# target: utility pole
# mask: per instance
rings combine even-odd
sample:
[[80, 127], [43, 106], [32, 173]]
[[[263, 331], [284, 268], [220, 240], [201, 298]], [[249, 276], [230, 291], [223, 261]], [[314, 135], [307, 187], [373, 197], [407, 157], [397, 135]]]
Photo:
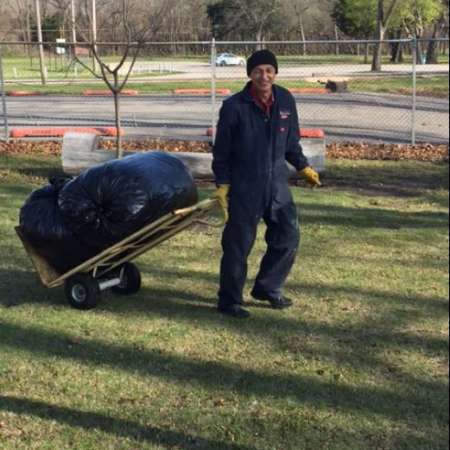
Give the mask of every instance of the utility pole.
[[40, 69], [41, 75], [41, 80], [43, 85], [46, 85], [47, 81], [47, 69], [45, 65], [45, 61], [43, 44], [42, 29], [41, 23], [40, 6], [40, 0], [35, 0], [36, 17], [39, 48]]
[[75, 0], [71, 0], [71, 19], [72, 37], [72, 41], [74, 45], [77, 41], [76, 26], [76, 21], [75, 4]]
[[[91, 0], [91, 38], [94, 49], [97, 51], [97, 45], [96, 47], [97, 37], [97, 30], [96, 9], [96, 0]], [[93, 54], [93, 69], [95, 73], [97, 67], [96, 62], [95, 56]]]

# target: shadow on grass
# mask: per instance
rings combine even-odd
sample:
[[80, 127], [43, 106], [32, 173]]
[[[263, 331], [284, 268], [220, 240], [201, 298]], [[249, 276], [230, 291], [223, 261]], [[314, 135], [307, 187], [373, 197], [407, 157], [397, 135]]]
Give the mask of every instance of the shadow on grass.
[[60, 167], [32, 167], [28, 168], [19, 168], [15, 171], [21, 175], [42, 178], [43, 186], [47, 184], [49, 178], [56, 177], [65, 177], [67, 176]]
[[399, 212], [388, 209], [376, 208], [363, 208], [341, 207], [330, 205], [316, 204], [300, 205], [301, 224], [313, 224], [337, 226], [342, 225], [351, 227], [366, 228], [376, 228], [393, 229], [410, 228], [414, 229], [425, 228], [448, 228], [448, 214], [443, 212]]
[[0, 269], [0, 305], [7, 307], [14, 307], [26, 304], [51, 304], [56, 305], [59, 303], [58, 299], [59, 295], [63, 301], [64, 297], [62, 291], [46, 289], [39, 281], [37, 274], [31, 271], [7, 269]]
[[[429, 163], [394, 161], [383, 163], [375, 161], [360, 161], [341, 160], [337, 161], [330, 161], [327, 171], [322, 176], [324, 187], [344, 189], [357, 192], [359, 194], [406, 197], [420, 196], [427, 190], [443, 189], [449, 191], [449, 168], [447, 163]], [[436, 199], [441, 203], [441, 199]]]
[[[337, 285], [333, 286], [317, 283], [305, 283], [297, 284], [290, 281], [287, 285], [288, 290], [293, 288], [306, 294], [312, 298], [344, 295], [348, 297], [362, 297], [368, 302], [380, 303], [391, 308], [406, 306], [421, 309], [426, 308], [429, 317], [440, 317], [448, 312], [448, 300], [438, 296], [416, 296], [400, 292], [388, 292], [381, 290], [356, 288]], [[174, 301], [181, 303], [189, 302], [204, 303], [215, 307], [217, 296], [212, 297], [201, 292], [195, 293], [180, 289], [148, 287], [143, 289], [140, 296], [148, 296], [149, 303], [133, 302], [131, 296], [131, 303], [129, 308], [123, 303], [123, 311], [129, 311], [135, 308], [139, 310], [142, 308], [151, 312], [157, 304], [165, 308], [171, 308], [170, 303]], [[150, 267], [146, 264], [139, 265], [143, 272], [147, 271], [158, 278], [166, 280], [167, 286], [171, 286], [176, 282], [180, 283], [184, 279], [188, 280], [192, 290], [192, 282], [199, 281], [203, 286], [205, 282], [211, 283], [217, 291], [219, 284], [219, 275], [214, 273], [182, 269], [176, 270], [166, 268]], [[118, 307], [122, 311], [122, 306], [116, 304], [114, 308]], [[250, 288], [252, 279], [247, 284]]]
[[[15, 184], [13, 185], [9, 185], [1, 184], [0, 189], [3, 195], [9, 198], [14, 199], [14, 201], [19, 201], [18, 197], [25, 199], [29, 195], [32, 190], [29, 185], [23, 186], [25, 185], [19, 185]], [[9, 210], [11, 208], [11, 204], [7, 204]]]
[[213, 440], [169, 430], [147, 426], [129, 420], [117, 418], [94, 412], [81, 411], [61, 406], [54, 405], [40, 401], [0, 395], [0, 410], [16, 414], [23, 414], [75, 427], [93, 431], [100, 430], [107, 433], [139, 441], [149, 442], [156, 445], [162, 445], [171, 447], [182, 445], [182, 449], [225, 450], [256, 450], [251, 447], [221, 441]]
[[[398, 319], [393, 321], [385, 320], [381, 323], [377, 323], [368, 321], [362, 325], [349, 325], [337, 326], [311, 323], [298, 318], [292, 319], [279, 315], [276, 319], [272, 317], [252, 317], [250, 327], [243, 326], [241, 322], [231, 319], [227, 322], [226, 326], [241, 334], [247, 335], [251, 338], [262, 339], [272, 339], [267, 333], [267, 330], [275, 326], [284, 333], [291, 333], [295, 336], [306, 332], [310, 334], [323, 335], [337, 340], [346, 341], [351, 340], [355, 343], [362, 339], [369, 344], [381, 344], [385, 346], [399, 347], [431, 352], [444, 351], [448, 349], [448, 344], [445, 338], [441, 339], [409, 335], [405, 333], [386, 330], [387, 324], [398, 324], [406, 320], [411, 322], [420, 318], [421, 314], [417, 311], [398, 313]], [[123, 306], [123, 314], [146, 312], [150, 314], [157, 314], [163, 317], [170, 317], [185, 321], [200, 320], [205, 323], [215, 323], [223, 321], [215, 310], [215, 301], [204, 297], [186, 295], [181, 292], [168, 289], [156, 290], [149, 291], [149, 303], [131, 303]], [[448, 307], [439, 304], [435, 313], [439, 318], [448, 313]], [[394, 297], [386, 295], [377, 299], [387, 302], [395, 301]], [[190, 297], [191, 301], [202, 302], [209, 305], [194, 304], [185, 304], [185, 299]], [[411, 303], [422, 301], [434, 301], [431, 299], [413, 299]], [[356, 291], [342, 290], [341, 293], [348, 292], [349, 295], [355, 295]], [[250, 303], [250, 307], [255, 306], [260, 309], [260, 302]], [[117, 312], [117, 303], [110, 310]], [[375, 297], [368, 296], [368, 301], [375, 300]], [[330, 290], [327, 292], [337, 294], [337, 291]], [[321, 290], [322, 295], [326, 295], [325, 290]], [[313, 293], [317, 293], [316, 286]]]
[[[270, 373], [243, 368], [233, 364], [206, 360], [174, 354], [157, 349], [143, 349], [142, 346], [111, 344], [91, 339], [77, 339], [77, 345], [68, 345], [73, 337], [67, 333], [51, 331], [37, 327], [12, 324], [0, 319], [0, 338], [1, 346], [28, 351], [35, 356], [63, 358], [84, 363], [110, 367], [133, 373], [160, 378], [177, 382], [198, 385], [212, 391], [234, 392], [245, 395], [256, 395], [263, 398], [285, 398], [294, 399], [300, 404], [306, 404], [316, 408], [326, 408], [331, 407], [351, 413], [375, 414], [404, 423], [410, 423], [412, 415], [427, 426], [435, 426], [437, 422], [445, 426], [447, 416], [445, 407], [447, 388], [444, 382], [410, 379], [409, 388], [403, 392], [389, 388], [370, 385], [356, 386], [306, 375]], [[414, 389], [414, 397], [410, 394], [409, 389]]]

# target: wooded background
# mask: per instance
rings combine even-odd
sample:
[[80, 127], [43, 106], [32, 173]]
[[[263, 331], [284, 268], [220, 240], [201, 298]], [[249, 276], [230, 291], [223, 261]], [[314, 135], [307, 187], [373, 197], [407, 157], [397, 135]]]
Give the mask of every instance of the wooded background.
[[[432, 38], [448, 36], [448, 0], [127, 0], [129, 21], [133, 27], [147, 29], [147, 40], [152, 41], [187, 41], [209, 40], [213, 37], [219, 40], [296, 40], [356, 38], [360, 39], [399, 38]], [[44, 41], [53, 41], [57, 38], [65, 38], [70, 41], [72, 36], [71, 6], [73, 2], [77, 28], [77, 41], [89, 40], [91, 0], [40, 0]], [[21, 41], [37, 41], [36, 27], [35, 0], [2, 0], [0, 4], [0, 40]], [[120, 25], [123, 18], [122, 2], [117, 0], [96, 0], [97, 22], [97, 41], [120, 41], [124, 39], [124, 29]]]

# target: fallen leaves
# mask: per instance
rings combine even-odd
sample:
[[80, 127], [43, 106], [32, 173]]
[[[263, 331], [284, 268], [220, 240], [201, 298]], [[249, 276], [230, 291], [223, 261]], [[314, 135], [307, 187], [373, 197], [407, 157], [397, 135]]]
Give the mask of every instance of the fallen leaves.
[[0, 141], [0, 155], [7, 154], [19, 154], [26, 155], [37, 154], [52, 155], [56, 156], [61, 154], [61, 147], [62, 143], [57, 141], [37, 141], [17, 140], [6, 142]]
[[[419, 144], [414, 146], [405, 144], [343, 143], [333, 143], [327, 145], [326, 156], [329, 159], [370, 160], [409, 160], [439, 162], [449, 162], [449, 145]], [[130, 151], [149, 151], [156, 150], [170, 152], [182, 152], [205, 153], [211, 152], [210, 142], [194, 140], [143, 139], [139, 140], [124, 140], [122, 149]], [[9, 142], [0, 142], [0, 154], [20, 154], [24, 155], [40, 154], [57, 156], [61, 154], [62, 141], [34, 141], [17, 140]], [[99, 148], [113, 151], [115, 147], [115, 140], [102, 140]]]
[[442, 162], [449, 160], [449, 145], [418, 144], [414, 146], [403, 144], [380, 144], [358, 143], [335, 143], [327, 146], [327, 151], [326, 156], [331, 159], [368, 160], [414, 160], [419, 161]]
[[[123, 149], [131, 151], [156, 150], [170, 152], [184, 152], [203, 153], [207, 153], [211, 151], [211, 146], [209, 142], [192, 140], [174, 140], [152, 139], [146, 139], [142, 140], [133, 141], [133, 140], [123, 142]], [[103, 140], [100, 144], [100, 148], [108, 150], [115, 150], [115, 141], [111, 140]]]

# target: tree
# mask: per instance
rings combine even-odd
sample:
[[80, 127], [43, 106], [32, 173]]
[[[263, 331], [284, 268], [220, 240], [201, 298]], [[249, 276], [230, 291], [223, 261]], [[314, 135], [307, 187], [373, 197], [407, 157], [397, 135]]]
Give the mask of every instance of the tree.
[[264, 31], [270, 27], [270, 21], [274, 16], [279, 6], [279, 0], [249, 0], [237, 2], [246, 22], [253, 32], [257, 42], [262, 42], [265, 36]]
[[[130, 13], [130, 5], [129, 0], [122, 0], [121, 17], [124, 30], [126, 37], [126, 42], [123, 46], [123, 53], [118, 64], [109, 64], [100, 56], [98, 46], [96, 41], [91, 39], [87, 41], [91, 52], [97, 64], [92, 68], [79, 59], [73, 51], [74, 60], [81, 65], [93, 75], [97, 79], [103, 80], [113, 95], [115, 112], [116, 142], [116, 158], [122, 158], [123, 154], [121, 142], [120, 96], [133, 70], [135, 63], [147, 37], [148, 23], [145, 29], [139, 29], [130, 24], [129, 11]], [[129, 58], [131, 61], [127, 70], [125, 70], [125, 75], [121, 78], [121, 71]]]
[[303, 45], [303, 55], [304, 57], [307, 53], [306, 38], [304, 22], [304, 17], [309, 8], [309, 4], [307, 6], [303, 0], [295, 0], [291, 3], [293, 3], [293, 7], [295, 14], [296, 20], [297, 18], [298, 27]]
[[[403, 0], [403, 4], [400, 10], [400, 19], [403, 29], [407, 32], [408, 36], [412, 37], [418, 40], [422, 38], [426, 29], [432, 24], [437, 22], [443, 13], [444, 8], [441, 0]], [[422, 48], [419, 40], [416, 47], [417, 55], [417, 60], [421, 63], [423, 62], [422, 53]]]
[[[353, 38], [360, 39], [369, 39], [374, 33], [376, 29], [376, 4], [374, 0], [338, 0], [335, 4], [332, 12], [332, 16], [340, 30], [347, 35]], [[367, 64], [369, 51], [369, 45], [366, 45], [365, 57], [365, 61]]]
[[432, 34], [432, 40], [429, 41], [426, 60], [427, 64], [434, 64], [438, 63], [437, 50], [438, 46], [435, 39], [439, 37], [444, 33], [448, 26], [449, 18], [449, 5], [447, 0], [442, 0], [441, 4], [442, 8], [441, 14], [439, 18], [435, 23]]
[[377, 14], [376, 35], [375, 37], [378, 42], [375, 47], [372, 64], [372, 71], [380, 71], [382, 63], [382, 55], [383, 41], [385, 37], [385, 34], [394, 13], [399, 4], [400, 0], [377, 0]]
[[32, 22], [33, 6], [32, 0], [9, 0], [8, 8], [12, 17], [14, 18], [13, 23], [19, 30], [18, 36], [19, 40], [26, 42], [31, 42], [32, 38], [31, 25]]
[[376, 3], [372, 0], [338, 0], [335, 4], [333, 9], [332, 16], [341, 31], [352, 38], [361, 39], [367, 39], [372, 36], [376, 28]]
[[0, 40], [2, 40], [6, 38], [11, 32], [11, 24], [12, 20], [11, 13], [8, 8], [7, 5], [1, 4], [0, 5]]
[[262, 42], [273, 27], [276, 12], [280, 6], [280, 0], [221, 0], [218, 2], [207, 6], [207, 13], [211, 22], [214, 37], [224, 39], [233, 33], [234, 37], [239, 34], [242, 39], [254, 39], [258, 42]]

